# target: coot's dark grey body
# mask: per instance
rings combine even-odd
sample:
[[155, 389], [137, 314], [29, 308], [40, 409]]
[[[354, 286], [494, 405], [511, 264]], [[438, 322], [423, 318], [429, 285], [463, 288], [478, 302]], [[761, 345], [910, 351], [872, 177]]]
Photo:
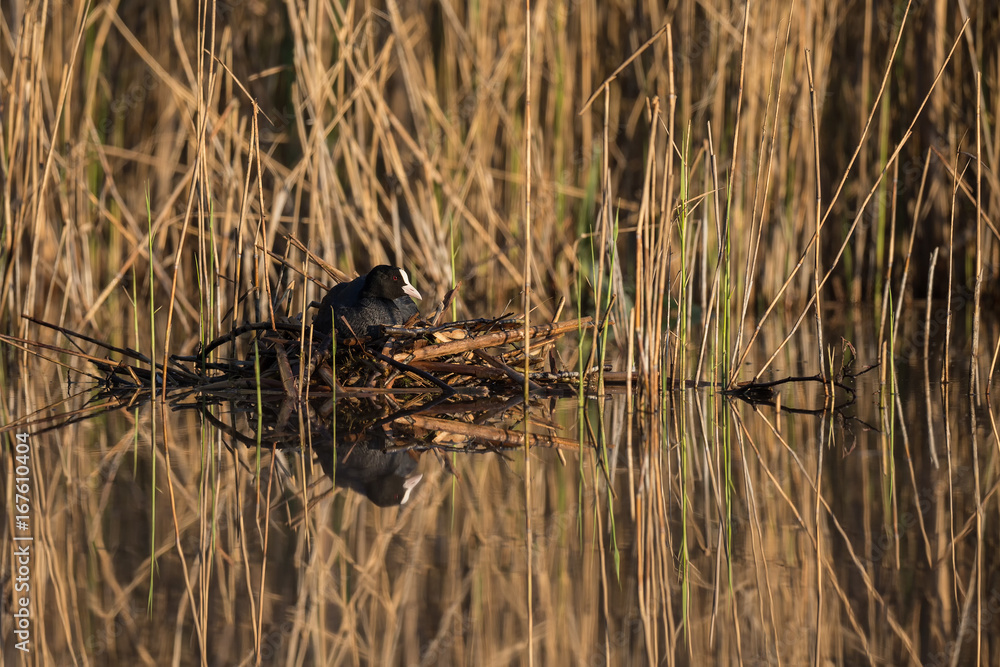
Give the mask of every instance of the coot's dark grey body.
[[405, 271], [397, 267], [384, 265], [373, 268], [370, 272], [351, 281], [334, 286], [323, 299], [312, 325], [318, 332], [325, 333], [331, 330], [333, 324], [338, 335], [344, 337], [354, 334], [361, 337], [378, 335], [378, 326], [403, 324], [419, 311], [411, 297], [421, 299], [420, 294], [409, 282]]

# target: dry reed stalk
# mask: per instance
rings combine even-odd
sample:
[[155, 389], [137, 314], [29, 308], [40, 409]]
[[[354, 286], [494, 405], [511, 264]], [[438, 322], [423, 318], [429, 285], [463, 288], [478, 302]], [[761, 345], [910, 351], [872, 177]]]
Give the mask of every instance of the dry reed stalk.
[[[893, 164], [893, 174], [891, 182], [891, 199], [889, 209], [889, 227], [890, 233], [888, 255], [888, 259], [885, 269], [886, 280], [884, 281], [881, 299], [879, 335], [880, 340], [885, 334], [885, 325], [890, 314], [895, 314], [899, 311], [890, 307], [892, 280], [892, 272], [895, 255], [896, 223], [899, 165], [898, 161]], [[895, 339], [892, 333], [896, 331], [896, 323], [894, 320], [892, 329], [889, 333], [890, 343], [894, 343]], [[906, 294], [901, 291], [896, 294], [897, 303], [902, 303]]]
[[822, 222], [820, 216], [822, 208], [822, 183], [820, 167], [819, 128], [818, 114], [816, 101], [813, 65], [810, 52], [807, 50], [806, 54], [810, 104], [810, 117], [812, 132], [812, 145], [814, 158], [816, 197], [814, 225], [814, 231], [816, 242], [814, 250], [813, 283], [812, 287], [816, 296], [814, 306], [818, 359], [821, 372], [825, 372], [825, 364], [823, 363], [824, 345], [822, 314], [822, 305], [820, 276], [822, 271], [821, 248], [822, 248], [821, 235]]
[[925, 381], [924, 389], [926, 405], [926, 417], [928, 426], [930, 459], [934, 468], [938, 470], [940, 466], [936, 444], [936, 437], [932, 425], [932, 417], [933, 413], [930, 386], [930, 356], [929, 351], [931, 328], [931, 317], [933, 298], [934, 274], [939, 254], [939, 248], [935, 248], [930, 261], [928, 280], [928, 295], [926, 300], [924, 326], [923, 361]]
[[958, 153], [956, 152], [954, 157], [955, 163], [951, 171], [953, 180], [949, 224], [948, 259], [948, 270], [944, 351], [941, 378], [943, 384], [947, 385], [950, 381], [950, 362], [952, 311], [952, 295], [954, 272], [954, 247], [955, 211], [957, 194], [959, 187], [960, 178], [958, 168]]
[[[904, 258], [904, 267], [899, 290], [899, 296], [896, 308], [894, 326], [891, 336], [893, 342], [897, 341], [903, 307], [906, 302], [906, 297], [910, 265], [915, 240], [917, 236], [917, 222], [920, 218], [928, 170], [930, 163], [930, 153], [928, 152], [925, 158], [921, 179], [913, 211], [913, 218], [910, 231], [910, 240]], [[931, 268], [928, 275], [928, 284], [927, 288], [928, 302], [933, 294], [933, 264], [936, 260], [938, 248], [935, 248], [934, 255], [931, 261]]]
[[534, 666], [534, 602], [533, 595], [534, 581], [532, 512], [533, 508], [531, 489], [532, 484], [528, 408], [533, 384], [530, 379], [531, 347], [530, 319], [531, 315], [532, 265], [534, 242], [532, 231], [532, 122], [531, 92], [533, 83], [532, 40], [531, 0], [525, 0], [525, 80], [524, 107], [525, 129], [524, 134], [525, 152], [524, 223], [523, 312], [524, 323], [523, 328], [524, 369], [522, 378], [524, 414], [523, 435], [525, 514], [525, 549], [527, 569], [526, 580], [527, 634], [527, 659], [529, 667]]
[[980, 391], [979, 359], [981, 302], [983, 275], [983, 224], [981, 194], [982, 178], [982, 135], [981, 102], [982, 97], [981, 82], [981, 72], [976, 72], [976, 123], [975, 127], [976, 137], [976, 223], [975, 227], [976, 237], [974, 302], [972, 340], [972, 345], [970, 359], [970, 380], [972, 393], [978, 395]]

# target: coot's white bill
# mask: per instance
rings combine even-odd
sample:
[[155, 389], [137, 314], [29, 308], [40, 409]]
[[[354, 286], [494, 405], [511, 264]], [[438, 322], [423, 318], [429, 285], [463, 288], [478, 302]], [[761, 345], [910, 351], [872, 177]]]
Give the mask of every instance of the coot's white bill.
[[407, 273], [404, 269], [399, 269], [403, 279], [404, 283], [403, 291], [408, 295], [413, 298], [418, 300], [422, 299], [419, 291], [410, 284]]

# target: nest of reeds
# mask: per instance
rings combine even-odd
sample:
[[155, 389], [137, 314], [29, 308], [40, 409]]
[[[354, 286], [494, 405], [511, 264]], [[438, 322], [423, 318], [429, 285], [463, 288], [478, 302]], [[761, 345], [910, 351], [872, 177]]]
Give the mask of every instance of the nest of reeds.
[[[527, 385], [530, 394], [568, 394], [589, 386], [603, 369], [592, 368], [585, 372], [560, 368], [554, 348], [558, 340], [570, 332], [584, 333], [594, 327], [592, 317], [526, 326], [522, 317], [508, 316], [441, 323], [453, 291], [426, 322], [415, 319], [403, 326], [385, 326], [380, 337], [337, 339], [304, 323], [309, 315], [283, 316], [275, 314], [269, 321], [242, 324], [215, 339], [192, 355], [172, 355], [166, 365], [128, 348], [121, 348], [55, 325], [32, 319], [36, 324], [57, 330], [72, 339], [96, 344], [118, 359], [96, 357], [71, 350], [61, 350], [89, 361], [103, 373], [104, 388], [116, 390], [150, 387], [155, 382], [161, 388], [186, 388], [214, 391], [254, 389], [270, 396], [320, 396], [332, 394], [396, 394], [441, 393], [480, 396], [522, 393]], [[529, 373], [525, 377], [525, 351]]]
[[[307, 387], [312, 394], [334, 391], [345, 393], [455, 393], [479, 395], [523, 392], [526, 381], [531, 393], [561, 392], [582, 382], [580, 372], [560, 369], [553, 349], [557, 340], [568, 333], [588, 330], [592, 325], [590, 318], [528, 326], [527, 332], [522, 317], [503, 318], [466, 320], [441, 324], [418, 323], [384, 328], [384, 335], [373, 339], [339, 339], [292, 322], [276, 327], [271, 323], [248, 324], [242, 331], [258, 330], [245, 360], [227, 359], [202, 366], [223, 376], [226, 382], [259, 384], [262, 388], [280, 388], [290, 396]], [[203, 363], [198, 357], [175, 360], [196, 366]], [[528, 380], [524, 374], [526, 349], [528, 353]]]

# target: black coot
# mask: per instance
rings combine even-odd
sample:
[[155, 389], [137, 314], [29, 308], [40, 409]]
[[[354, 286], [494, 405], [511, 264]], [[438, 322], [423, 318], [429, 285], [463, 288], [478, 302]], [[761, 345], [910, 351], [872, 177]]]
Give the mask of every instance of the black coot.
[[374, 268], [368, 273], [348, 282], [335, 285], [323, 299], [312, 325], [320, 334], [331, 330], [333, 324], [339, 336], [348, 337], [353, 333], [361, 337], [378, 335], [380, 325], [394, 325], [403, 324], [419, 312], [412, 298], [420, 299], [421, 295], [409, 282], [406, 272], [398, 267], [383, 265]]

